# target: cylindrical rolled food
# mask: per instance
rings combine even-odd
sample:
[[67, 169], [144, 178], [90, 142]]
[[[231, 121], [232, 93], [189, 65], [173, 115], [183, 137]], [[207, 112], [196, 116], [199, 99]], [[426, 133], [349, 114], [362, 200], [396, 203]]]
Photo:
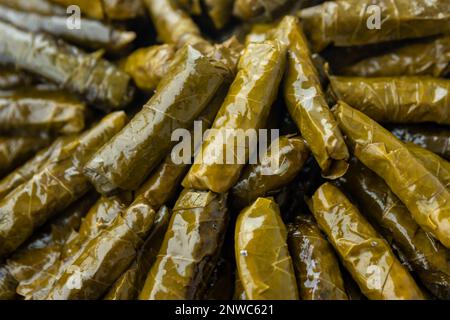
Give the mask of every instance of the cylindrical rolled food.
[[229, 260], [221, 256], [218, 261], [212, 274], [209, 280], [209, 284], [204, 295], [202, 299], [207, 300], [229, 300], [233, 297], [234, 289], [234, 273], [232, 269], [234, 266]]
[[309, 151], [303, 140], [299, 137], [283, 136], [273, 141], [260, 160], [258, 164], [249, 165], [245, 168], [238, 181], [232, 189], [233, 202], [237, 207], [242, 208], [250, 204], [259, 197], [266, 196], [268, 192], [276, 190], [289, 183], [295, 178], [302, 168], [309, 155]]
[[164, 44], [162, 45], [156, 45], [138, 49], [131, 54], [121, 62], [120, 67], [123, 70], [131, 76], [139, 89], [151, 92], [155, 89], [160, 81], [166, 74], [175, 55], [175, 45]]
[[241, 211], [236, 222], [235, 237], [235, 253], [239, 278], [245, 291], [246, 298], [250, 300], [299, 300], [299, 295], [294, 270], [287, 244], [287, 231], [280, 214], [277, 204], [271, 198], [258, 198], [253, 204]]
[[437, 177], [427, 170], [419, 160], [408, 150], [406, 146], [389, 132], [367, 116], [357, 110], [352, 108], [343, 102], [339, 102], [333, 111], [341, 129], [347, 135], [348, 139], [355, 149], [354, 154], [367, 167], [379, 175], [406, 206], [417, 223], [425, 230], [431, 232], [445, 247], [450, 248], [450, 192]]
[[413, 143], [407, 143], [406, 145], [409, 151], [423, 164], [425, 168], [436, 176], [443, 183], [446, 188], [450, 188], [450, 162], [444, 159], [430, 151], [419, 146]]
[[[152, 226], [155, 219], [156, 213], [154, 209], [146, 210], [140, 210], [134, 207], [134, 210], [127, 210], [117, 216], [109, 227], [101, 231], [95, 238], [91, 238], [80, 250], [77, 257], [60, 277], [55, 283], [46, 298], [48, 300], [89, 300], [101, 298], [121, 275], [132, 263], [136, 256], [139, 249]], [[165, 206], [161, 210], [168, 210]], [[76, 282], [76, 287], [72, 284]]]
[[170, 220], [170, 212], [171, 211], [164, 207], [157, 212], [150, 233], [141, 248], [135, 260], [129, 268], [120, 276], [109, 290], [104, 299], [107, 300], [133, 300], [137, 298], [143, 287], [147, 275], [156, 259]]
[[408, 271], [397, 259], [386, 240], [381, 237], [365, 219], [358, 210], [345, 196], [339, 189], [329, 183], [324, 183], [315, 193], [310, 201], [310, 206], [319, 226], [327, 236], [332, 245], [338, 253], [344, 265], [358, 284], [364, 295], [370, 299], [379, 300], [420, 300], [425, 298], [423, 294]]
[[[58, 138], [49, 146], [40, 150], [35, 156], [0, 180], [0, 199], [7, 195], [12, 190], [32, 177], [35, 173], [40, 171], [46, 163], [59, 156], [65, 149], [65, 148], [77, 138], [76, 136], [65, 136]], [[34, 138], [24, 138], [30, 146], [35, 146]], [[0, 139], [0, 146], [1, 144], [1, 137]]]
[[311, 56], [307, 41], [297, 18], [288, 15], [280, 23], [272, 35], [285, 44], [288, 48], [287, 71], [284, 82], [284, 96], [289, 113], [299, 129], [301, 134], [308, 144], [312, 153], [322, 170], [323, 176], [333, 179], [340, 177], [345, 173], [347, 166], [346, 161], [349, 155], [345, 142], [326, 101], [325, 95], [322, 89], [320, 79]]
[[29, 158], [40, 149], [44, 147], [49, 144], [50, 140], [48, 137], [44, 136], [32, 136], [28, 137], [16, 136], [7, 136], [3, 137], [0, 137], [0, 177], [9, 172]]
[[44, 32], [52, 35], [80, 45], [95, 49], [105, 49], [109, 51], [117, 51], [123, 49], [133, 41], [136, 36], [134, 32], [130, 31], [123, 31], [100, 21], [88, 19], [80, 17], [80, 28], [68, 28], [67, 25], [68, 18], [65, 16], [53, 16], [41, 15], [36, 13], [24, 12], [16, 10], [0, 4], [0, 19], [24, 30], [36, 33], [39, 32]]
[[27, 281], [21, 282], [17, 291], [27, 299], [40, 300], [45, 299], [51, 291], [56, 283], [64, 273], [69, 272], [74, 261], [80, 256], [83, 251], [82, 249], [88, 244], [90, 240], [95, 238], [104, 230], [108, 229], [115, 221], [118, 215], [128, 207], [132, 200], [131, 193], [124, 193], [119, 195], [107, 198], [101, 196], [96, 203], [91, 207], [83, 219], [78, 231], [73, 231], [61, 249], [60, 257], [55, 262], [47, 267], [44, 272], [38, 274]]
[[352, 161], [348, 172], [340, 181], [343, 187], [354, 196], [361, 208], [365, 208], [364, 215], [381, 227], [381, 231], [385, 237], [393, 239], [394, 243], [405, 257], [407, 262], [418, 275], [425, 286], [438, 298], [448, 300], [450, 296], [450, 251], [420, 228], [404, 205], [395, 195], [381, 178], [358, 161]]
[[248, 45], [238, 64], [238, 72], [216, 117], [210, 132], [205, 139], [192, 167], [182, 183], [184, 187], [211, 191], [220, 193], [228, 191], [237, 181], [242, 169], [255, 149], [251, 150], [256, 141], [257, 131], [265, 125], [271, 106], [275, 99], [284, 68], [285, 56], [285, 50], [276, 42], [268, 41], [260, 44], [252, 43]]
[[32, 178], [15, 189], [0, 201], [0, 256], [11, 253], [31, 235], [34, 229], [41, 225], [49, 218], [81, 197], [90, 187], [88, 180], [82, 173], [82, 167], [86, 160], [90, 156], [125, 125], [127, 118], [124, 112], [116, 112], [108, 115], [100, 122], [66, 147], [59, 157], [53, 160], [38, 172], [34, 174]]
[[21, 133], [30, 134], [42, 132], [47, 132], [59, 134], [68, 134], [77, 133], [84, 129], [86, 108], [84, 104], [71, 95], [59, 90], [34, 88], [23, 88], [10, 91], [0, 92], [0, 132], [5, 133]]
[[308, 36], [315, 51], [320, 51], [330, 44], [337, 46], [349, 46], [362, 45], [389, 41], [430, 36], [450, 32], [450, 15], [446, 1], [410, 0], [340, 0], [338, 1], [328, 1], [314, 7], [303, 9], [299, 13]]
[[364, 59], [351, 66], [344, 68], [340, 73], [349, 76], [372, 77], [407, 76], [418, 75], [427, 75], [437, 77], [445, 76], [450, 70], [450, 36], [445, 36], [430, 41], [415, 43], [403, 46], [384, 54]]
[[390, 130], [394, 136], [401, 140], [405, 142], [410, 142], [422, 147], [435, 153], [448, 160], [450, 160], [450, 130], [446, 129], [446, 127], [437, 128], [433, 127], [433, 128], [421, 126], [395, 126], [390, 128]]
[[313, 217], [309, 215], [301, 214], [296, 218], [294, 223], [288, 225], [288, 244], [296, 273], [300, 296], [301, 300], [348, 300], [342, 276], [339, 267], [339, 263], [333, 249], [320, 231]]
[[226, 194], [216, 194], [211, 192], [190, 190], [185, 189], [181, 194], [174, 207], [170, 223], [160, 250], [154, 263], [147, 277], [142, 291], [139, 296], [139, 300], [172, 300], [197, 299], [202, 296], [207, 285], [208, 281], [217, 261], [223, 241], [228, 221], [228, 215], [226, 207]]
[[174, 144], [172, 140], [173, 130], [190, 128], [197, 117], [213, 98], [223, 83], [228, 72], [222, 65], [208, 58], [191, 46], [186, 46], [178, 54], [168, 73], [160, 83], [155, 94], [136, 116], [112, 139], [96, 153], [83, 169], [100, 194], [111, 194], [120, 189], [129, 190], [136, 190], [150, 172], [164, 157], [170, 150]]
[[143, 6], [140, 0], [48, 0], [65, 7], [75, 5], [79, 7], [82, 13], [92, 18], [102, 20], [125, 20], [134, 18], [141, 15], [143, 10]]
[[53, 220], [48, 222], [41, 231], [34, 236], [10, 256], [7, 261], [8, 270], [18, 282], [17, 293], [25, 297], [31, 292], [29, 285], [38, 278], [53, 268], [57, 264], [61, 258], [63, 248], [73, 231], [78, 231], [83, 217], [85, 216], [91, 206], [97, 198], [95, 193], [89, 193], [79, 201], [73, 204], [60, 215], [56, 216]]
[[76, 47], [54, 38], [46, 34], [37, 33], [37, 34], [21, 30], [6, 23], [0, 21], [0, 54], [16, 66], [41, 76], [57, 84], [71, 92], [81, 95], [90, 103], [97, 107], [108, 110], [121, 108], [127, 105], [131, 100], [134, 89], [130, 84], [130, 77], [108, 61], [101, 58], [102, 52], [88, 54]]
[[376, 121], [384, 123], [412, 123], [433, 122], [443, 124], [450, 124], [450, 99], [447, 98], [450, 93], [450, 80], [440, 78], [424, 77], [385, 77], [375, 78], [353, 77], [340, 77], [332, 76], [330, 79], [330, 85], [329, 89], [332, 96], [339, 100], [344, 101], [353, 107], [364, 113]]
[[148, 10], [150, 16], [157, 31], [159, 37], [162, 42], [180, 47], [186, 44], [194, 45], [198, 43], [202, 44], [207, 43], [205, 39], [202, 38], [200, 30], [188, 14], [178, 7], [177, 1], [169, 0], [143, 0]]

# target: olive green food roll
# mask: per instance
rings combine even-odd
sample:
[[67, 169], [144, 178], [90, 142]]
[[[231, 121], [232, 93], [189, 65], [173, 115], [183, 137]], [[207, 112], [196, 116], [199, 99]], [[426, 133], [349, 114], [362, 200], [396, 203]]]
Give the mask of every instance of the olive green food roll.
[[58, 158], [54, 159], [38, 172], [34, 174], [32, 178], [15, 189], [0, 201], [0, 257], [12, 252], [30, 236], [35, 229], [55, 214], [62, 210], [85, 194], [91, 187], [87, 179], [83, 174], [81, 169], [86, 160], [90, 156], [125, 125], [127, 118], [123, 112], [115, 112], [104, 117], [98, 124], [68, 145]]
[[356, 200], [361, 207], [365, 216], [376, 225], [380, 227], [380, 230], [387, 239], [392, 239], [395, 245], [405, 257], [407, 262], [418, 275], [423, 284], [438, 298], [446, 300], [450, 298], [450, 251], [443, 246], [426, 232], [415, 222], [407, 208], [389, 188], [384, 181], [373, 172], [359, 162], [354, 159], [351, 163], [348, 173], [340, 181], [343, 186]]
[[215, 60], [210, 59], [197, 50], [190, 46], [185, 46], [178, 54], [167, 74], [160, 82], [156, 92], [139, 113], [135, 115], [127, 125], [95, 154], [85, 166], [84, 171], [99, 192], [106, 195], [114, 193], [120, 190], [136, 190], [152, 170], [169, 152], [175, 143], [171, 140], [173, 132], [177, 129], [189, 129], [197, 117], [213, 99], [223, 83], [228, 72], [224, 66]]
[[71, 134], [80, 132], [84, 129], [86, 109], [85, 105], [73, 96], [63, 91], [36, 87], [27, 87], [8, 91], [0, 92], [0, 132], [5, 133], [18, 133], [30, 135], [42, 132], [46, 132], [58, 134]]
[[254, 133], [265, 125], [281, 79], [285, 60], [285, 50], [276, 42], [269, 41], [262, 43], [252, 43], [247, 46], [239, 61], [237, 74], [215, 119], [210, 132], [205, 139], [199, 152], [188, 174], [182, 183], [185, 188], [191, 188], [203, 190], [209, 190], [220, 193], [228, 191], [236, 183], [243, 168], [250, 156], [255, 150], [251, 150], [252, 144], [252, 136], [248, 137], [250, 141], [246, 143], [245, 135]]
[[131, 101], [134, 91], [130, 77], [108, 61], [102, 58], [102, 52], [87, 53], [76, 47], [68, 44], [47, 34], [24, 31], [6, 23], [0, 21], [0, 54], [17, 67], [43, 77], [69, 91], [82, 96], [91, 104], [97, 107], [108, 111], [125, 107]]
[[340, 77], [332, 76], [330, 79], [330, 90], [331, 94], [337, 100], [341, 100], [369, 116], [374, 120], [383, 123], [396, 123], [405, 124], [414, 123], [433, 122], [441, 124], [450, 124], [450, 99], [448, 99], [450, 88], [450, 80], [446, 79], [429, 77], [380, 77], [375, 78], [353, 77]]
[[330, 242], [338, 253], [344, 265], [358, 284], [364, 295], [370, 299], [379, 300], [419, 300], [424, 299], [423, 294], [406, 268], [397, 259], [386, 240], [382, 238], [338, 188], [329, 183], [325, 183], [315, 192], [310, 202], [310, 206], [319, 226], [327, 236]]
[[243, 208], [251, 203], [259, 197], [267, 195], [268, 192], [276, 190], [288, 184], [298, 175], [309, 155], [309, 151], [303, 140], [299, 137], [283, 136], [273, 141], [260, 160], [258, 164], [249, 165], [245, 168], [238, 181], [232, 189], [232, 195], [234, 204], [238, 207]]
[[246, 300], [299, 300], [299, 295], [294, 270], [287, 243], [287, 230], [281, 218], [279, 209], [276, 203], [270, 198], [258, 198], [253, 204], [241, 211], [236, 222], [235, 237], [235, 254], [239, 278], [245, 291]]
[[337, 1], [327, 1], [319, 5], [301, 10], [299, 14], [308, 36], [315, 51], [320, 51], [331, 44], [338, 46], [355, 46], [397, 40], [423, 37], [436, 35], [450, 31], [450, 15], [446, 1], [410, 0], [341, 0]]
[[203, 295], [218, 258], [223, 241], [228, 221], [228, 215], [226, 207], [226, 194], [221, 195], [206, 191], [185, 190], [181, 194], [174, 207], [171, 219], [160, 250], [154, 263], [147, 277], [142, 291], [139, 296], [139, 300], [173, 300], [198, 299]]
[[345, 290], [344, 283], [337, 258], [331, 246], [320, 231], [312, 215], [300, 214], [292, 224], [288, 225], [288, 244], [296, 273], [301, 300], [347, 300], [348, 298]]
[[445, 246], [450, 249], [450, 193], [443, 183], [416, 158], [401, 141], [396, 138], [388, 131], [367, 116], [343, 102], [339, 102], [333, 110], [340, 127], [347, 136], [349, 141], [353, 146], [355, 156], [365, 165], [380, 176], [405, 205], [411, 213], [415, 221], [425, 230], [429, 232]]

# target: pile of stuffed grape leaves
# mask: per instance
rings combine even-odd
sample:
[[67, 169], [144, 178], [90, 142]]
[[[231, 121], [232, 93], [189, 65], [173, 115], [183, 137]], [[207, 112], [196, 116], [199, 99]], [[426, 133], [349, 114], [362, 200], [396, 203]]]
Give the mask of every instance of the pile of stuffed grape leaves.
[[0, 0], [0, 300], [450, 300], [450, 2], [446, 0]]

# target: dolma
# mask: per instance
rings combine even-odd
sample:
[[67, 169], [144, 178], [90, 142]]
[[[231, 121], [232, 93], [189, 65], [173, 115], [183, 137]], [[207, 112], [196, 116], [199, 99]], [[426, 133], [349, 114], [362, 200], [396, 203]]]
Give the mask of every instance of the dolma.
[[261, 129], [265, 125], [272, 103], [274, 102], [284, 67], [285, 51], [277, 42], [268, 41], [260, 44], [252, 43], [247, 46], [238, 64], [238, 72], [218, 113], [212, 126], [211, 134], [206, 137], [190, 171], [182, 183], [185, 188], [191, 188], [203, 190], [208, 189], [214, 192], [222, 193], [228, 191], [237, 181], [242, 169], [252, 153], [251, 142], [247, 145], [244, 138], [243, 145], [235, 145], [243, 143], [240, 135], [247, 135], [249, 131]]
[[450, 160], [450, 131], [444, 127], [445, 128], [435, 128], [412, 126], [396, 126], [391, 128], [390, 128], [393, 135], [399, 139], [405, 142], [411, 142], [435, 153], [443, 157], [448, 160]]
[[[308, 149], [306, 145], [300, 137], [295, 137], [283, 136], [273, 141], [257, 165], [249, 165], [245, 168], [238, 181], [232, 189], [233, 200], [236, 207], [242, 208], [250, 204], [259, 197], [266, 196], [268, 192], [276, 190], [289, 183], [298, 175], [309, 155]], [[272, 151], [272, 145], [276, 148]]]
[[[128, 209], [117, 216], [109, 227], [101, 231], [95, 238], [91, 238], [81, 249], [77, 256], [66, 270], [57, 280], [47, 296], [46, 300], [89, 300], [101, 298], [121, 275], [130, 265], [136, 257], [138, 251], [154, 222], [156, 213], [153, 209], [148, 210], [147, 208], [142, 209], [132, 205], [133, 209]], [[168, 210], [164, 206], [161, 210]], [[76, 287], [72, 284], [76, 282]]]
[[17, 293], [27, 297], [28, 292], [24, 290], [30, 282], [39, 277], [53, 267], [57, 263], [61, 256], [63, 247], [71, 235], [72, 231], [77, 231], [83, 218], [97, 198], [94, 193], [89, 193], [79, 201], [73, 204], [61, 214], [51, 221], [40, 231], [26, 243], [10, 256], [7, 261], [8, 270], [18, 282]]
[[25, 86], [30, 85], [33, 81], [32, 77], [24, 72], [10, 68], [5, 67], [1, 66], [0, 69], [0, 90], [6, 90], [16, 88], [21, 86]]
[[31, 87], [32, 88], [23, 88], [10, 91], [0, 92], [0, 132], [7, 133], [24, 133], [28, 134], [33, 133], [46, 132], [60, 134], [68, 134], [77, 133], [84, 129], [86, 108], [84, 104], [80, 102], [74, 97], [63, 91], [43, 89]]
[[131, 31], [123, 31], [112, 26], [96, 20], [81, 18], [80, 23], [82, 27], [78, 29], [67, 28], [67, 16], [48, 16], [31, 13], [22, 12], [8, 7], [0, 5], [0, 19], [24, 30], [36, 33], [39, 32], [44, 32], [71, 42], [94, 49], [105, 49], [109, 51], [118, 51], [127, 47], [135, 38], [136, 34]]
[[443, 124], [450, 124], [450, 101], [448, 97], [450, 90], [450, 80], [439, 78], [425, 77], [386, 77], [374, 78], [352, 77], [343, 77], [331, 76], [329, 89], [332, 96], [337, 100], [341, 100], [369, 116], [375, 121], [385, 123], [401, 123], [405, 124], [412, 123], [433, 122]]
[[14, 278], [9, 272], [8, 269], [5, 264], [3, 264], [0, 260], [0, 301], [3, 300], [15, 300], [17, 297], [16, 292], [17, 282]]
[[[49, 146], [40, 150], [35, 156], [0, 180], [0, 199], [1, 199], [14, 189], [32, 177], [36, 172], [40, 171], [47, 162], [59, 156], [64, 149], [77, 138], [75, 136], [64, 136], [57, 139]], [[24, 138], [28, 146], [35, 147], [35, 138]]]
[[284, 97], [289, 113], [299, 129], [301, 134], [308, 144], [312, 153], [322, 170], [324, 177], [334, 179], [343, 175], [346, 171], [349, 154], [341, 133], [333, 116], [328, 107], [321, 85], [319, 76], [311, 57], [307, 42], [297, 19], [291, 16], [287, 16], [280, 23], [275, 31], [273, 36], [288, 46], [288, 64], [284, 82]]
[[410, 44], [380, 55], [364, 59], [342, 70], [342, 74], [349, 76], [372, 77], [378, 77], [424, 75], [439, 77], [444, 76], [450, 72], [450, 36], [446, 36], [429, 41]]
[[358, 203], [364, 209], [364, 215], [381, 227], [381, 231], [386, 238], [392, 238], [395, 244], [400, 250], [426, 287], [439, 298], [448, 300], [450, 296], [450, 252], [423, 230], [419, 226], [413, 219], [410, 213], [403, 203], [399, 200], [382, 179], [359, 162], [353, 160], [348, 172], [341, 180], [343, 187], [355, 197]]
[[207, 191], [198, 191], [185, 189], [181, 194], [174, 207], [171, 219], [160, 250], [154, 263], [147, 277], [142, 291], [139, 296], [139, 300], [171, 300], [198, 299], [203, 295], [209, 279], [217, 261], [223, 241], [228, 220], [228, 215], [226, 207], [226, 194], [217, 194]]
[[144, 0], [144, 1], [157, 32], [159, 39], [164, 43], [176, 45], [177, 47], [181, 47], [185, 44], [195, 45], [196, 44], [203, 44], [207, 42], [202, 36], [200, 30], [188, 14], [181, 9], [175, 1], [171, 0]]
[[224, 28], [229, 21], [231, 17], [232, 9], [234, 1], [232, 0], [203, 0], [208, 15], [211, 19], [216, 29], [220, 29]]
[[287, 239], [287, 230], [281, 218], [278, 206], [271, 198], [258, 198], [253, 204], [241, 211], [236, 222], [235, 237], [235, 251], [238, 273], [247, 298], [251, 300], [298, 300], [299, 296], [292, 261], [288, 250]]
[[289, 4], [292, 0], [236, 0], [234, 3], [233, 14], [237, 17], [245, 21], [250, 20], [257, 18], [264, 18], [271, 21], [274, 17], [274, 15], [278, 13]]
[[163, 206], [158, 212], [155, 217], [152, 228], [139, 253], [132, 265], [125, 271], [109, 290], [105, 298], [107, 300], [132, 300], [136, 299], [141, 291], [147, 276], [157, 256], [170, 220], [170, 210]]
[[48, 137], [44, 136], [29, 137], [11, 136], [13, 137], [7, 136], [3, 137], [0, 137], [0, 177], [9, 172], [16, 167], [20, 165], [29, 158], [40, 149], [45, 147], [50, 141]]
[[338, 261], [332, 248], [320, 231], [314, 220], [310, 215], [300, 214], [295, 220], [293, 224], [288, 225], [288, 245], [292, 258], [297, 278], [300, 296], [302, 300], [347, 300], [348, 298], [345, 290], [344, 283], [339, 267]]
[[151, 92], [155, 89], [160, 81], [168, 71], [170, 64], [174, 58], [176, 48], [172, 45], [164, 44], [162, 45], [156, 45], [138, 49], [131, 54], [124, 60], [121, 63], [121, 69], [123, 70], [131, 76], [139, 89], [146, 91]]
[[76, 47], [68, 44], [47, 34], [33, 33], [21, 30], [4, 22], [0, 22], [0, 56], [4, 56], [17, 67], [41, 76], [57, 84], [68, 91], [81, 95], [90, 103], [105, 110], [122, 108], [130, 102], [133, 94], [133, 88], [130, 84], [130, 77], [115, 66], [101, 57], [102, 52], [87, 53]]
[[81, 10], [82, 13], [92, 18], [102, 20], [125, 20], [135, 18], [138, 16], [142, 15], [143, 6], [140, 0], [49, 0], [52, 2], [67, 7], [74, 5], [78, 6]]
[[58, 5], [53, 4], [47, 0], [0, 0], [0, 5], [5, 5], [11, 8], [22, 11], [27, 12], [33, 12], [38, 14], [51, 16], [53, 15], [58, 16], [62, 16], [66, 15], [66, 9]]
[[[299, 12], [302, 23], [315, 52], [321, 51], [330, 44], [340, 47], [362, 45], [405, 39], [417, 38], [446, 33], [450, 31], [450, 15], [446, 1], [410, 0], [341, 0], [337, 1], [328, 1], [316, 6], [304, 9]], [[379, 14], [379, 22], [377, 17]]]
[[131, 120], [127, 126], [95, 154], [85, 167], [84, 171], [99, 192], [103, 194], [111, 194], [119, 189], [132, 190], [137, 188], [151, 171], [170, 150], [174, 143], [171, 139], [173, 130], [192, 127], [193, 122], [214, 96], [224, 81], [228, 71], [216, 61], [211, 60], [192, 47], [186, 46], [178, 54], [167, 74], [160, 82], [156, 92], [138, 114]]
[[424, 230], [429, 232], [445, 246], [450, 249], [450, 193], [437, 177], [425, 168], [419, 160], [415, 158], [402, 142], [397, 139], [388, 131], [362, 113], [352, 108], [343, 102], [339, 102], [333, 111], [341, 129], [347, 136], [350, 143], [354, 145], [354, 155], [367, 167], [379, 175], [406, 206], [411, 213], [414, 219]]
[[329, 183], [324, 183], [315, 193], [310, 202], [310, 206], [319, 226], [327, 236], [330, 242], [339, 255], [344, 265], [358, 284], [364, 295], [370, 299], [379, 300], [422, 300], [424, 296], [405, 267], [399, 262], [388, 244], [365, 219], [358, 210], [345, 196], [339, 189]]
[[122, 112], [116, 112], [108, 115], [99, 123], [65, 148], [60, 157], [49, 163], [29, 180], [12, 191], [0, 201], [0, 257], [12, 252], [30, 236], [35, 228], [43, 224], [46, 220], [78, 199], [89, 190], [90, 185], [87, 179], [82, 173], [82, 166], [91, 155], [125, 125], [126, 115]]
[[407, 143], [406, 146], [411, 153], [422, 163], [425, 168], [436, 176], [444, 185], [447, 189], [450, 188], [450, 162], [442, 158], [430, 151], [423, 148], [412, 143]]
[[46, 298], [53, 287], [58, 280], [66, 271], [75, 270], [72, 266], [73, 262], [80, 256], [83, 251], [82, 249], [88, 244], [90, 240], [95, 238], [104, 230], [110, 227], [114, 222], [118, 215], [130, 205], [132, 198], [130, 193], [122, 193], [122, 194], [107, 198], [101, 196], [94, 205], [89, 210], [82, 221], [78, 231], [72, 233], [67, 240], [62, 249], [58, 259], [43, 272], [19, 285], [18, 290], [26, 299], [41, 300]]

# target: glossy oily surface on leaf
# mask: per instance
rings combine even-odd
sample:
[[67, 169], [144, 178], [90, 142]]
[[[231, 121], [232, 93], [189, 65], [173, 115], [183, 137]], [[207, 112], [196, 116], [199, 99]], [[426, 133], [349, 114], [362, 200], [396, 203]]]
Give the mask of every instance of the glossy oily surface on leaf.
[[384, 123], [404, 123], [402, 124], [414, 123], [433, 122], [443, 124], [450, 124], [450, 99], [448, 98], [450, 90], [450, 80], [438, 78], [426, 77], [386, 77], [374, 78], [352, 77], [336, 77], [332, 76], [330, 79], [330, 89], [333, 96], [338, 100], [344, 101], [351, 106], [364, 113], [376, 121]]
[[340, 102], [334, 109], [334, 113], [342, 130], [346, 133], [350, 143], [354, 145], [355, 155], [363, 164], [379, 175], [406, 206], [417, 223], [425, 230], [429, 232], [448, 248], [450, 247], [450, 193], [440, 180], [429, 171], [416, 159], [402, 142], [397, 139], [388, 131], [367, 116], [344, 103]]
[[[450, 14], [447, 7], [446, 1], [433, 0], [340, 0], [338, 1], [327, 1], [320, 5], [302, 10], [298, 13], [303, 23], [315, 52], [320, 51], [332, 43], [336, 46], [349, 46], [369, 44], [397, 40], [430, 36], [450, 31]], [[379, 22], [374, 18], [379, 15]]]
[[283, 19], [275, 30], [273, 36], [288, 46], [288, 56], [287, 69], [284, 82], [284, 96], [288, 111], [299, 129], [301, 134], [308, 144], [314, 157], [322, 169], [324, 177], [333, 179], [343, 175], [347, 167], [346, 161], [349, 156], [348, 151], [341, 133], [327, 103], [322, 89], [318, 72], [314, 65], [307, 41], [297, 18], [288, 16]]
[[84, 129], [85, 123], [85, 115], [86, 109], [84, 104], [66, 92], [58, 90], [49, 90], [30, 87], [9, 91], [0, 92], [0, 132], [7, 133], [16, 132], [29, 134], [43, 132], [48, 132], [62, 134], [72, 134], [77, 133]]
[[[245, 141], [243, 146], [239, 134], [246, 134], [245, 131], [261, 129], [265, 125], [281, 79], [285, 58], [285, 50], [276, 42], [269, 41], [261, 44], [249, 44], [240, 59], [238, 66], [238, 72], [218, 113], [212, 126], [213, 131], [206, 137], [192, 167], [183, 182], [183, 187], [218, 192], [227, 192], [237, 181], [241, 171], [249, 156], [249, 146]], [[232, 132], [228, 136], [227, 132]]]
[[341, 181], [344, 188], [354, 196], [361, 207], [366, 209], [362, 212], [375, 225], [379, 226], [386, 239], [392, 238], [394, 242], [423, 283], [433, 294], [441, 299], [450, 299], [450, 252], [436, 240], [419, 227], [404, 204], [400, 201], [381, 178], [358, 161], [353, 160], [348, 172]]
[[86, 174], [99, 192], [103, 194], [108, 194], [116, 192], [120, 189], [127, 190], [136, 190], [146, 177], [171, 149], [174, 143], [171, 139], [174, 130], [184, 128], [190, 128], [197, 117], [213, 98], [223, 82], [227, 72], [221, 65], [209, 59], [197, 50], [189, 46], [185, 46], [178, 54], [167, 74], [158, 86], [156, 92], [139, 113], [134, 116], [125, 128], [98, 151], [84, 168]]
[[343, 195], [341, 191], [329, 183], [325, 183], [316, 191], [311, 200], [310, 206], [319, 226], [324, 232], [339, 255], [343, 263], [366, 297], [377, 300], [404, 299], [411, 300], [424, 299], [423, 294], [407, 270], [397, 259], [388, 244], [373, 228], [350, 201]]
[[[233, 203], [238, 207], [242, 208], [250, 204], [259, 197], [267, 195], [268, 192], [276, 190], [291, 182], [297, 175], [298, 175], [309, 155], [308, 147], [300, 137], [293, 137], [283, 136], [273, 142], [257, 165], [249, 165], [245, 168], [238, 181], [232, 189]], [[273, 146], [274, 150], [270, 147]]]
[[241, 211], [236, 222], [235, 239], [235, 249], [236, 261], [240, 280], [245, 291], [246, 298], [250, 300], [298, 300], [299, 296], [292, 261], [288, 251], [287, 238], [287, 230], [281, 218], [279, 209], [276, 203], [270, 198], [258, 198], [252, 205]]
[[12, 191], [4, 198], [0, 202], [0, 256], [10, 253], [28, 238], [32, 233], [34, 229], [43, 224], [46, 220], [78, 199], [89, 190], [90, 186], [86, 177], [82, 174], [81, 169], [82, 162], [123, 127], [126, 121], [126, 116], [122, 111], [110, 114], [83, 135], [69, 144], [61, 154], [38, 172], [34, 174], [32, 178]]
[[0, 39], [3, 43], [0, 47], [0, 55], [4, 56], [17, 67], [41, 76], [57, 84], [71, 92], [81, 95], [90, 103], [105, 110], [117, 109], [126, 106], [132, 98], [133, 89], [130, 85], [130, 77], [111, 63], [101, 57], [102, 52], [86, 53], [76, 47], [45, 34], [36, 34], [21, 30], [5, 23], [0, 21]]
[[320, 231], [313, 217], [309, 215], [300, 214], [292, 224], [288, 225], [288, 243], [293, 262], [300, 294], [301, 300], [347, 300], [348, 298], [345, 290], [344, 283], [339, 267], [338, 261], [333, 249], [326, 239]]
[[226, 207], [226, 195], [221, 195], [210, 192], [189, 190], [185, 189], [181, 194], [174, 207], [169, 226], [157, 258], [148, 275], [143, 289], [139, 296], [139, 300], [173, 300], [196, 299], [202, 296], [219, 255], [228, 221], [228, 215]]
[[446, 36], [429, 41], [406, 45], [381, 55], [367, 58], [360, 61], [355, 64], [344, 69], [342, 73], [349, 76], [372, 77], [400, 76], [409, 75], [427, 75], [437, 77], [444, 76], [450, 72], [450, 36]]

